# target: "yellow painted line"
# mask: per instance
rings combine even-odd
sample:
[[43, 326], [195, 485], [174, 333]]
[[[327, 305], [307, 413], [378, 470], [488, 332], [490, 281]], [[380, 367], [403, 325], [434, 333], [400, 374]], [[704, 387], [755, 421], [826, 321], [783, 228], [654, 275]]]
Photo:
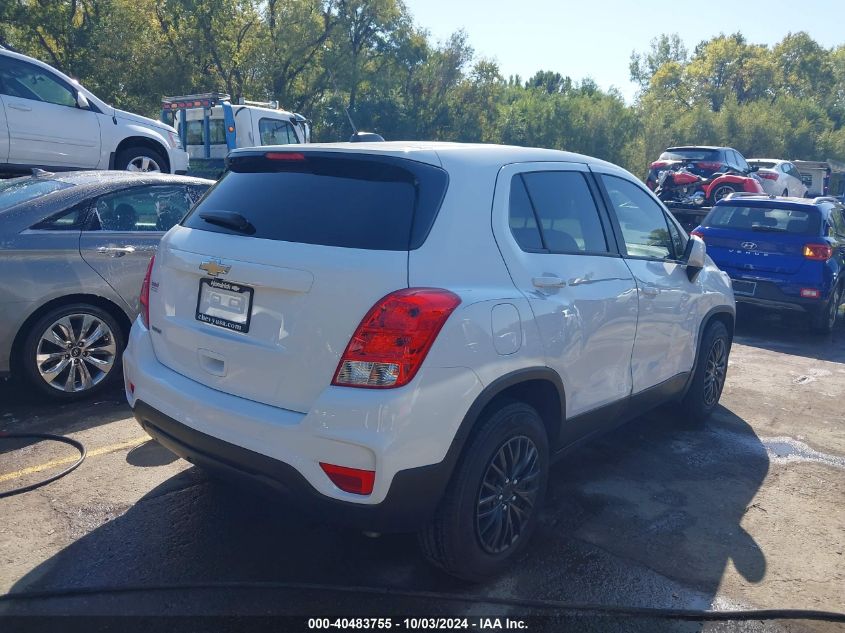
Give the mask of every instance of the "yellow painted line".
[[[21, 477], [57, 467], [73, 463], [78, 460], [79, 456], [75, 455], [71, 457], [57, 459], [38, 465], [22, 469], [5, 474], [0, 475], [0, 483], [20, 478]], [[131, 440], [94, 449], [87, 452], [87, 458], [98, 456], [119, 451], [137, 446], [151, 439], [146, 435], [141, 437], [137, 437]]]

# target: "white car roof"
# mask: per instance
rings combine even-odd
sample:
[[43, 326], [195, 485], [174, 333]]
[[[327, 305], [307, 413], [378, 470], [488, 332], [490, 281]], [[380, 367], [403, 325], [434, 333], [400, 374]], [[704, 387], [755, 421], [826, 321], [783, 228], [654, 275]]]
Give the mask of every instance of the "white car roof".
[[746, 159], [748, 163], [755, 162], [769, 162], [777, 164], [782, 163], [791, 162], [784, 159], [762, 158], [749, 158], [751, 159]]

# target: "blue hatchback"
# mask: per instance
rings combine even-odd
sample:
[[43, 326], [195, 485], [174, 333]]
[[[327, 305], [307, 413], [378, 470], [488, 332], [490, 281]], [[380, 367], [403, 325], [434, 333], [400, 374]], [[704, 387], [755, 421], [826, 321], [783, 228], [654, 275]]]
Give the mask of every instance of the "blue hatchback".
[[693, 233], [706, 241], [708, 254], [732, 279], [736, 301], [781, 310], [800, 311], [809, 315], [811, 326], [818, 331], [829, 332], [835, 325], [845, 286], [845, 207], [837, 198], [825, 197], [812, 199], [758, 196], [730, 196], [719, 201]]

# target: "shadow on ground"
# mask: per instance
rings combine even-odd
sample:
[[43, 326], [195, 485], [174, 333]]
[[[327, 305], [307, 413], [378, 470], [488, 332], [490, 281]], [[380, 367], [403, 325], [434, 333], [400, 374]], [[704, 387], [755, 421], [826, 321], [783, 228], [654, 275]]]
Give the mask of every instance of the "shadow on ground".
[[[705, 429], [688, 430], [668, 411], [660, 410], [573, 452], [553, 469], [547, 502], [532, 547], [507, 575], [483, 586], [468, 586], [443, 575], [423, 562], [412, 535], [395, 535], [370, 538], [303, 515], [282, 498], [257, 495], [210, 480], [196, 467], [183, 472], [148, 493], [126, 513], [87, 534], [27, 574], [11, 591], [218, 581], [266, 581], [393, 588], [460, 595], [559, 600], [568, 602], [682, 608], [710, 608], [729, 560], [749, 582], [760, 582], [766, 571], [766, 556], [739, 524], [770, 466], [766, 451], [748, 424], [722, 407]], [[187, 590], [0, 604], [0, 613], [261, 614], [358, 615], [526, 613], [525, 608], [451, 603], [429, 597], [413, 599], [312, 589], [231, 589]], [[571, 617], [549, 629], [584, 630], [698, 630], [698, 625], [660, 625], [653, 621], [615, 621]], [[152, 446], [131, 452], [128, 462], [141, 465], [145, 459], [160, 459]]]
[[813, 332], [809, 325], [809, 318], [802, 313], [766, 311], [748, 306], [739, 305], [736, 324], [735, 342], [776, 352], [834, 362], [845, 362], [845, 313], [840, 309], [840, 318], [832, 334], [823, 335]]

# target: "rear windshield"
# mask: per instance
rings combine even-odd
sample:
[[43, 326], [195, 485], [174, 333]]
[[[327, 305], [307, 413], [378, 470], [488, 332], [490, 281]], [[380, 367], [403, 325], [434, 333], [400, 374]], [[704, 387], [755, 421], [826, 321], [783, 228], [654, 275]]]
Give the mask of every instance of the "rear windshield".
[[820, 228], [820, 216], [817, 210], [801, 210], [785, 208], [775, 208], [726, 205], [715, 207], [704, 222], [704, 226], [718, 228], [726, 228], [764, 232], [776, 232], [807, 235], [818, 235]]
[[663, 152], [660, 156], [658, 160], [697, 160], [719, 162], [721, 158], [719, 150], [705, 149], [671, 149]]
[[61, 189], [67, 188], [74, 185], [60, 181], [37, 179], [30, 177], [18, 178], [5, 181], [0, 181], [0, 211], [10, 208], [14, 206]]
[[775, 167], [777, 165], [773, 162], [765, 161], [748, 161], [751, 165], [756, 165], [761, 168], [770, 169]]
[[202, 219], [203, 212], [227, 212], [239, 214], [254, 227], [253, 237], [292, 242], [372, 250], [409, 250], [417, 248], [423, 243], [434, 221], [447, 186], [447, 174], [439, 168], [403, 159], [366, 156], [347, 157], [336, 154], [310, 153], [292, 154], [297, 160], [270, 160], [261, 155], [238, 155], [230, 158], [227, 171], [185, 219], [182, 224], [191, 228], [224, 233], [244, 234], [228, 227], [210, 223]]

